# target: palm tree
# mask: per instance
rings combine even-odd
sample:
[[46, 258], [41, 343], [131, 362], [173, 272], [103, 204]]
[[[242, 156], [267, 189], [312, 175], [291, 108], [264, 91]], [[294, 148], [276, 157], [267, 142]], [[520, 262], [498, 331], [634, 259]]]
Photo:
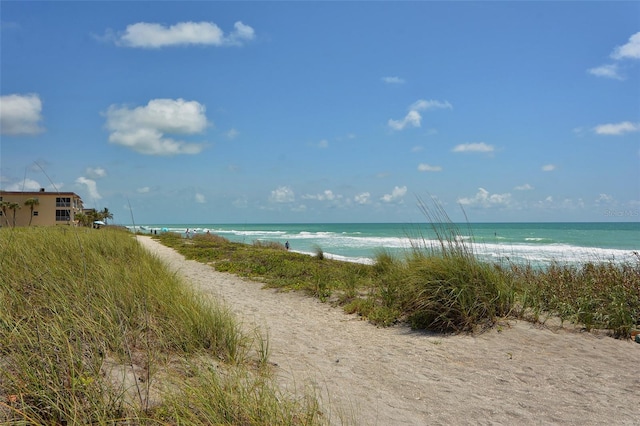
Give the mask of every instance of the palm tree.
[[87, 226], [95, 227], [94, 222], [99, 219], [99, 213], [95, 210], [97, 209], [89, 209], [85, 211], [86, 218], [86, 222]]
[[7, 210], [9, 207], [9, 206], [11, 203], [7, 201], [1, 201], [0, 204], [0, 209], [5, 220], [6, 225], [9, 226], [9, 223], [7, 214]]
[[8, 206], [8, 209], [13, 210], [13, 227], [17, 226], [16, 225], [16, 211], [21, 208], [20, 204], [14, 202], [10, 202]]
[[87, 220], [87, 216], [83, 213], [80, 212], [75, 214], [75, 218], [74, 218], [78, 223], [79, 225], [86, 226]]
[[24, 203], [25, 206], [29, 206], [30, 208], [30, 215], [29, 226], [31, 226], [34, 211], [34, 207], [38, 205], [39, 205], [39, 199], [37, 198], [28, 198]]
[[113, 214], [110, 212], [109, 211], [107, 207], [106, 207], [101, 211], [99, 213], [100, 220], [104, 220], [106, 224], [107, 223], [107, 219], [113, 219]]

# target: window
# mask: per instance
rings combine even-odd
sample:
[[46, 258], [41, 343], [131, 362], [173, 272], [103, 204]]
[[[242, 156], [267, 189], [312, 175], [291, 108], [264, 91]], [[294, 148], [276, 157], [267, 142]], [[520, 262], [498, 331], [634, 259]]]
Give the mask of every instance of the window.
[[56, 200], [56, 207], [71, 207], [71, 198], [69, 197], [57, 197]]
[[33, 214], [33, 216], [38, 216], [38, 211], [34, 211]]
[[56, 210], [56, 221], [70, 221], [70, 210]]

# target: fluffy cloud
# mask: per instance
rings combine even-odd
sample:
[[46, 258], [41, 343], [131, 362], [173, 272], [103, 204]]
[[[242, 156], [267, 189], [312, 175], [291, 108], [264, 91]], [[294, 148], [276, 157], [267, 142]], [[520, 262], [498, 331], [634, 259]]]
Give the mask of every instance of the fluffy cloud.
[[601, 66], [589, 69], [588, 72], [593, 75], [600, 77], [610, 78], [613, 79], [622, 80], [623, 78], [619, 73], [618, 64], [606, 64]]
[[174, 140], [165, 136], [166, 133], [173, 134], [193, 134], [203, 132], [208, 124], [205, 114], [205, 106], [195, 101], [186, 101], [182, 99], [157, 99], [149, 101], [146, 106], [130, 109], [126, 107], [110, 106], [106, 114], [107, 120], [106, 128], [111, 132], [109, 142], [127, 147], [141, 154], [152, 155], [196, 154], [202, 151], [203, 145]]
[[38, 181], [27, 178], [22, 181], [8, 184], [7, 183], [4, 187], [5, 190], [10, 191], [37, 191], [42, 187]]
[[442, 171], [442, 167], [440, 166], [434, 166], [427, 164], [422, 163], [418, 165], [418, 170], [421, 172], [437, 172]]
[[616, 47], [611, 55], [612, 58], [617, 60], [626, 59], [640, 59], [640, 32], [634, 34], [630, 37], [628, 42], [624, 45]]
[[42, 102], [37, 94], [31, 94], [25, 95], [14, 94], [10, 95], [0, 96], [0, 133], [7, 135], [36, 135], [44, 130], [40, 125], [42, 118], [41, 112], [42, 110]]
[[90, 197], [94, 200], [98, 200], [102, 198], [102, 197], [98, 192], [96, 183], [94, 180], [86, 178], [87, 177], [78, 177], [75, 182], [78, 184], [85, 185]]
[[460, 205], [467, 206], [483, 207], [485, 208], [499, 206], [505, 207], [510, 204], [511, 198], [511, 193], [497, 194], [490, 194], [486, 189], [482, 188], [478, 188], [478, 191], [474, 197], [460, 198], [457, 200]]
[[495, 150], [494, 146], [481, 142], [479, 143], [474, 143], [460, 144], [454, 147], [452, 151], [455, 152], [478, 152], [487, 153], [492, 152]]
[[140, 48], [159, 48], [169, 46], [192, 45], [239, 46], [255, 37], [253, 28], [239, 21], [234, 24], [234, 29], [229, 35], [225, 36], [223, 31], [213, 22], [181, 22], [167, 27], [160, 24], [141, 22], [127, 26], [126, 30], [116, 38], [116, 44], [127, 47]]
[[640, 131], [640, 123], [634, 123], [627, 121], [619, 123], [613, 124], [607, 124], [599, 125], [594, 128], [595, 133], [601, 135], [621, 135], [627, 133], [636, 132]]
[[605, 193], [600, 193], [598, 197], [594, 202], [598, 205], [605, 204], [607, 205], [612, 203], [615, 201], [613, 197]]
[[358, 204], [362, 205], [369, 204], [370, 202], [370, 196], [371, 196], [369, 192], [365, 192], [360, 194], [359, 194], [354, 197], [354, 201]]
[[[626, 44], [616, 47], [610, 55], [610, 57], [616, 61], [620, 61], [628, 59], [640, 59], [640, 31], [631, 36]], [[593, 75], [600, 77], [615, 79], [620, 80], [624, 80], [624, 78], [619, 71], [618, 63], [608, 64], [589, 69], [588, 72]]]
[[294, 192], [290, 187], [286, 186], [281, 186], [276, 189], [272, 191], [270, 196], [269, 200], [274, 203], [293, 203], [295, 200], [295, 196]]
[[557, 166], [553, 164], [546, 164], [548, 165], [543, 165], [541, 169], [545, 172], [550, 172], [556, 170]]
[[381, 197], [381, 201], [382, 201], [386, 203], [398, 202], [402, 202], [402, 199], [405, 195], [407, 191], [407, 187], [405, 186], [401, 187], [395, 186], [391, 193], [392, 194], [386, 194]]
[[419, 111], [422, 111], [438, 109], [453, 109], [452, 105], [447, 101], [443, 102], [435, 100], [419, 100], [410, 105], [407, 115], [403, 119], [399, 120], [388, 119], [388, 126], [395, 130], [402, 130], [408, 126], [415, 127], [420, 127], [421, 123], [422, 117]]
[[517, 186], [514, 189], [514, 190], [523, 191], [533, 190], [535, 188], [528, 183], [523, 185]]
[[137, 192], [140, 193], [149, 193], [150, 191], [150, 189], [147, 185], [146, 187], [142, 187], [137, 189]]
[[105, 169], [104, 169], [100, 167], [93, 168], [89, 167], [85, 170], [85, 174], [90, 178], [95, 179], [106, 177], [107, 173]]
[[202, 204], [206, 203], [206, 199], [204, 195], [199, 193], [196, 193], [195, 196], [195, 201], [198, 203]]
[[326, 190], [322, 192], [324, 193], [314, 195], [310, 194], [305, 195], [301, 198], [305, 199], [309, 199], [321, 201], [331, 201], [336, 199], [337, 198], [341, 198], [341, 196], [337, 195], [334, 194], [332, 190]]

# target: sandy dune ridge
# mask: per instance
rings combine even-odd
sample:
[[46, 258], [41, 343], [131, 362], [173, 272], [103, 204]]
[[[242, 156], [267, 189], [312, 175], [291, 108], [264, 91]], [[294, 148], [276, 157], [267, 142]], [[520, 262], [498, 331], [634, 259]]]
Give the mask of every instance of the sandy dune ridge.
[[195, 261], [187, 261], [183, 256], [148, 237], [139, 236], [140, 243], [201, 292], [224, 300], [248, 330], [257, 328], [268, 334], [271, 354], [278, 380], [284, 389], [294, 392], [313, 389], [321, 400], [323, 409], [331, 424], [390, 425], [511, 424], [640, 425], [640, 344], [566, 329], [554, 329], [516, 320], [481, 334], [448, 336], [411, 331], [408, 327], [378, 328], [354, 316], [309, 297], [262, 288], [262, 284], [217, 271], [211, 267]]

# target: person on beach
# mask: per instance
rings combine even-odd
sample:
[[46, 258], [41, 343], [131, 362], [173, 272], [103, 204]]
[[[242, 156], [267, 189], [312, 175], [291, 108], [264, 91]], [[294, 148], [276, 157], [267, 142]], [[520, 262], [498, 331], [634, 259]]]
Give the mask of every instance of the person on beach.
[[288, 241], [286, 241], [285, 246], [286, 250], [289, 250], [290, 249], [290, 245]]
[[190, 232], [189, 228], [187, 228], [185, 234], [187, 239], [188, 237], [189, 239], [190, 233]]

